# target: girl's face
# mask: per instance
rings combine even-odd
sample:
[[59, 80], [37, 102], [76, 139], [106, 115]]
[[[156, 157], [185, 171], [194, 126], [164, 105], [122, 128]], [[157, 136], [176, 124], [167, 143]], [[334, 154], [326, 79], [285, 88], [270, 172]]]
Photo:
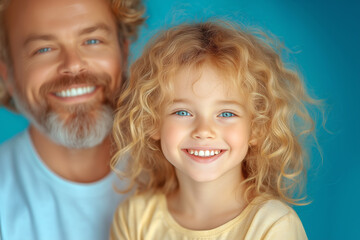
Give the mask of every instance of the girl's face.
[[182, 70], [175, 76], [174, 83], [174, 101], [167, 106], [162, 117], [162, 122], [158, 137], [161, 142], [161, 147], [165, 157], [171, 164], [175, 166], [178, 178], [186, 178], [198, 182], [204, 182], [213, 181], [221, 178], [233, 176], [237, 178], [242, 178], [241, 173], [241, 163], [247, 154], [251, 132], [250, 126], [251, 120], [243, 98], [236, 89], [232, 88], [216, 68], [209, 64], [205, 64], [199, 72], [189, 69]]

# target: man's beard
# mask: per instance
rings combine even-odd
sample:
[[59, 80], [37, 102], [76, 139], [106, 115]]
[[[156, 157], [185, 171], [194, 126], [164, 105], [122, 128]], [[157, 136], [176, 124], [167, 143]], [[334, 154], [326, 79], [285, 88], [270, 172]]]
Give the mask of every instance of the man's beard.
[[[41, 102], [36, 106], [31, 106], [27, 101], [23, 99], [24, 94], [19, 94], [16, 90], [13, 95], [14, 102], [18, 110], [25, 115], [34, 126], [55, 142], [68, 148], [90, 148], [102, 143], [109, 134], [112, 128], [113, 120], [113, 114], [115, 103], [114, 99], [115, 93], [109, 89], [111, 78], [108, 74], [97, 75], [88, 73], [79, 75], [73, 77], [67, 76], [59, 78], [44, 84], [40, 89], [39, 93]], [[102, 88], [104, 97], [103, 102], [94, 102], [77, 104], [73, 106], [60, 105], [61, 110], [66, 113], [66, 119], [62, 118], [60, 114], [50, 104], [47, 98], [48, 93], [57, 92], [71, 85], [91, 85]]]

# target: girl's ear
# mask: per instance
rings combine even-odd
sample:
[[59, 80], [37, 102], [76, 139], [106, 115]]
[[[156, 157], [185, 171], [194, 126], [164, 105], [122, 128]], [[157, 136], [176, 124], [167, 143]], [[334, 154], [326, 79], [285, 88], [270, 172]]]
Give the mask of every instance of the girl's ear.
[[160, 133], [159, 129], [156, 133], [151, 136], [152, 139], [156, 141], [159, 140], [160, 140]]
[[257, 138], [252, 138], [249, 142], [249, 146], [256, 146], [258, 142]]
[[256, 146], [259, 142], [261, 138], [262, 135], [263, 137], [263, 129], [258, 126], [254, 126], [253, 125], [252, 130], [249, 142], [249, 146]]
[[[13, 92], [13, 86], [11, 82], [8, 77], [8, 67], [6, 63], [4, 61], [0, 60], [0, 77], [4, 85], [4, 86], [10, 94], [11, 96]], [[1, 81], [0, 83], [1, 85]]]

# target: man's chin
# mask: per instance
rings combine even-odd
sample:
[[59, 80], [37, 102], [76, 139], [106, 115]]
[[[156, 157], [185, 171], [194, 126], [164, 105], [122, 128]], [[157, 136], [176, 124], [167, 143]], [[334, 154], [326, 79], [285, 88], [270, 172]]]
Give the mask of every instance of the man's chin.
[[100, 108], [105, 104], [99, 101], [99, 102], [92, 101], [75, 104], [58, 104], [60, 103], [54, 104], [51, 101], [47, 102], [47, 112], [53, 112], [58, 114], [65, 118], [72, 115], [87, 114], [89, 113], [98, 111], [99, 107]]
[[44, 102], [38, 109], [33, 109], [16, 95], [14, 95], [14, 101], [17, 109], [26, 116], [32, 125], [54, 142], [68, 148], [90, 148], [101, 144], [109, 134], [112, 128], [113, 118], [113, 108], [108, 104], [95, 103], [70, 105], [68, 106], [52, 106], [48, 103]]
[[49, 113], [46, 118], [44, 125], [46, 133], [54, 142], [69, 148], [89, 148], [94, 147], [102, 143], [109, 134], [111, 130], [113, 121], [113, 110], [108, 106], [103, 106], [95, 112], [91, 112], [77, 111], [77, 113], [72, 113], [64, 120], [60, 113]]

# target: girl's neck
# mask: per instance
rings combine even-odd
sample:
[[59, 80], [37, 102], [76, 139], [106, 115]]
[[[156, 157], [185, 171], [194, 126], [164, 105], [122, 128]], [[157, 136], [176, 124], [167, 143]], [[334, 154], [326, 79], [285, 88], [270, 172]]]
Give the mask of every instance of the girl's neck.
[[201, 183], [193, 181], [180, 173], [178, 173], [178, 177], [180, 186], [178, 190], [167, 197], [168, 207], [170, 213], [177, 222], [183, 227], [194, 230], [209, 230], [220, 226], [233, 219], [240, 214], [247, 205], [246, 201], [243, 198], [244, 186], [240, 184], [243, 180], [240, 174], [232, 175], [226, 175], [221, 178], [214, 181]]

